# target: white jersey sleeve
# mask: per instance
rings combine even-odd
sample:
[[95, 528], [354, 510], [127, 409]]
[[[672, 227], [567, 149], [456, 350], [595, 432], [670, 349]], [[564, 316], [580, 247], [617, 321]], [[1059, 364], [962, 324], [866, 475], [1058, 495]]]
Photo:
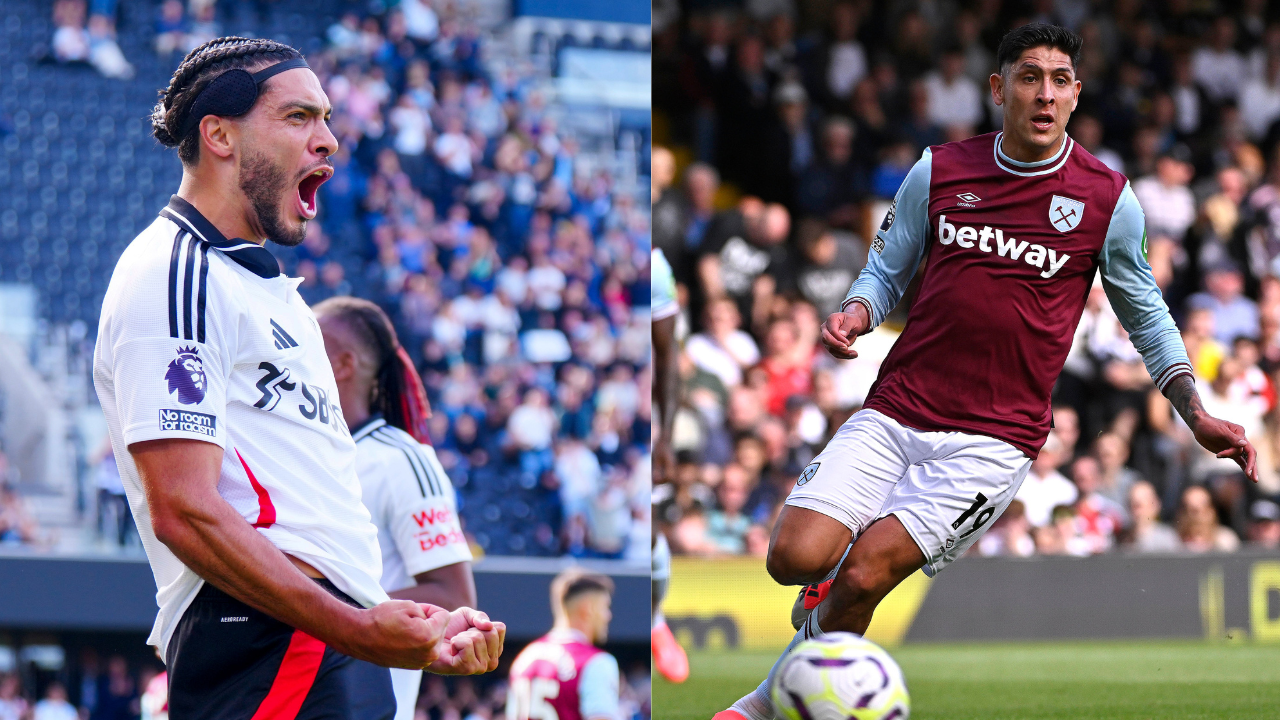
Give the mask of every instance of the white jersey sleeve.
[[419, 574], [473, 559], [457, 514], [456, 493], [433, 449], [417, 442], [405, 432], [385, 424], [358, 440], [358, 448], [372, 443], [379, 449], [377, 466], [360, 473], [362, 483], [376, 484], [378, 497], [371, 508], [380, 532], [386, 532], [403, 562], [405, 572], [410, 580]]
[[620, 684], [620, 671], [616, 658], [607, 652], [601, 652], [592, 657], [582, 669], [579, 682], [580, 711], [583, 720], [622, 720], [619, 716]]
[[236, 330], [240, 304], [229, 298], [210, 298], [208, 246], [182, 231], [171, 240], [152, 238], [152, 242], [171, 242], [169, 252], [145, 252], [143, 247], [129, 248], [136, 256], [128, 282], [114, 282], [104, 304], [95, 374], [110, 382], [125, 444], [164, 438], [195, 439], [227, 447], [226, 413], [228, 380], [235, 362]]

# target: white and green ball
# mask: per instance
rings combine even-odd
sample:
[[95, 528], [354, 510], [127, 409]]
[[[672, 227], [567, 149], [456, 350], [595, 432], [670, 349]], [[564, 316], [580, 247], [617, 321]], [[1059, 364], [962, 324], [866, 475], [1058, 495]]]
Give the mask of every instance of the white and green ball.
[[852, 633], [834, 632], [800, 643], [784, 660], [775, 677], [770, 692], [777, 716], [786, 720], [905, 720], [909, 717], [910, 701], [902, 671], [890, 655], [875, 643]]

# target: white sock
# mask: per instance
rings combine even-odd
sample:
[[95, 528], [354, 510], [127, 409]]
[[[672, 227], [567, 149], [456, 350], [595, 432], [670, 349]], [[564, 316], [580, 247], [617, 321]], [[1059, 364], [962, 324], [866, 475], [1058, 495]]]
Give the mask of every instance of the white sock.
[[775, 717], [770, 692], [771, 683], [783, 660], [797, 645], [804, 641], [824, 634], [816, 621], [817, 607], [815, 609], [772, 667], [767, 677], [756, 689], [733, 704], [731, 708], [751, 720], [771, 720]]

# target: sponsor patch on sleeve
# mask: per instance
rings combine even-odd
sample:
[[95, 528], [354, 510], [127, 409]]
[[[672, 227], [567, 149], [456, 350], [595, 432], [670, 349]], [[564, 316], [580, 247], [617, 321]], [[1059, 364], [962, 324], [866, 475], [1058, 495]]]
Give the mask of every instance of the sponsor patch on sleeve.
[[895, 219], [896, 213], [896, 197], [891, 203], [880, 228], [881, 231], [888, 231]]
[[216, 417], [208, 414], [183, 410], [161, 409], [159, 413], [159, 429], [168, 432], [177, 431], [194, 433], [216, 438]]
[[871, 249], [878, 254], [881, 254], [885, 246], [885, 241], [878, 233], [873, 239], [871, 245]]

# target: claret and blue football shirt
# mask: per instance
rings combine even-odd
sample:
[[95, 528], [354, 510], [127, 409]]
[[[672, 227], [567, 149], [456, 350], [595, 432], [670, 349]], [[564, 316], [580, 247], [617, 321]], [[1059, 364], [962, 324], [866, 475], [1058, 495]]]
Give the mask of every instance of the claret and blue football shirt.
[[877, 326], [899, 301], [921, 262], [926, 262], [919, 289], [902, 334], [883, 363], [865, 404], [913, 428], [928, 431], [953, 430], [996, 437], [1036, 457], [1051, 427], [1051, 390], [1063, 367], [1096, 272], [1119, 319], [1161, 391], [1176, 377], [1193, 373], [1184, 346], [1147, 263], [1143, 212], [1126, 178], [1108, 168], [1067, 136], [1055, 156], [1035, 164], [1013, 161], [1000, 150], [1001, 132], [928, 148], [909, 173], [872, 242], [867, 265], [850, 290], [845, 302], [863, 302]]

